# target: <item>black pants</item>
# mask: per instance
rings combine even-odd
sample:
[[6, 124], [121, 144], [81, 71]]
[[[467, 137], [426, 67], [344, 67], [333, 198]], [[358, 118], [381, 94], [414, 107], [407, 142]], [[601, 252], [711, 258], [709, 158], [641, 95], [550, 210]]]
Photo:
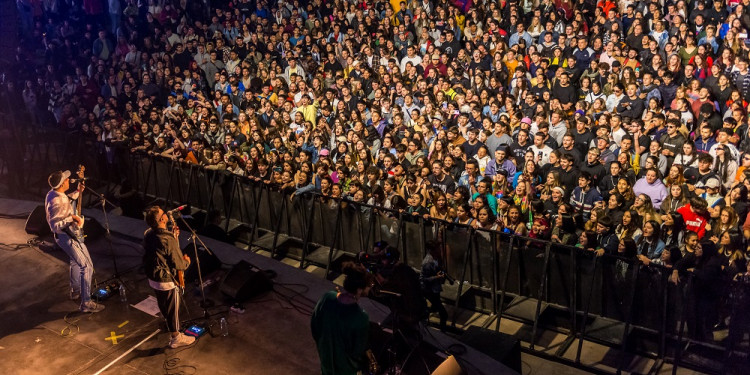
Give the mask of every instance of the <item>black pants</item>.
[[180, 292], [178, 287], [167, 291], [154, 290], [157, 298], [159, 308], [167, 324], [168, 331], [172, 333], [179, 332], [180, 325], [179, 316], [179, 306]]
[[448, 314], [442, 302], [440, 294], [432, 292], [424, 291], [424, 296], [431, 304], [429, 311], [438, 312], [440, 320], [440, 328], [444, 330], [446, 327], [446, 325]]

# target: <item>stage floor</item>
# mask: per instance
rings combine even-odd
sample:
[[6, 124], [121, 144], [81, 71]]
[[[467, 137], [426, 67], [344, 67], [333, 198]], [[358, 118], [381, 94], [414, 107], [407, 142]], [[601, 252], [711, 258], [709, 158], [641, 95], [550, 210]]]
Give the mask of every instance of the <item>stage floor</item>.
[[[0, 283], [4, 290], [0, 297], [0, 314], [3, 323], [0, 329], [0, 374], [93, 374], [164, 325], [160, 317], [153, 317], [130, 306], [147, 297], [151, 291], [138, 267], [141, 262], [142, 249], [138, 243], [128, 241], [118, 236], [113, 236], [118, 268], [127, 287], [128, 303], [121, 302], [117, 295], [103, 302], [107, 309], [97, 314], [82, 314], [77, 311], [77, 303], [68, 300], [68, 267], [66, 254], [47, 245], [16, 248], [34, 237], [23, 232], [25, 219], [1, 218], [0, 223], [0, 261]], [[317, 353], [309, 329], [308, 313], [314, 302], [299, 296], [295, 298], [297, 309], [278, 293], [269, 293], [245, 305], [247, 313], [240, 315], [228, 312], [228, 307], [220, 306], [210, 309], [216, 321], [224, 315], [228, 320], [230, 333], [225, 337], [206, 334], [193, 347], [165, 350], [168, 334], [161, 332], [124, 357], [104, 373], [115, 374], [319, 374]], [[88, 244], [96, 269], [96, 278], [101, 282], [113, 275], [113, 266], [107, 243], [103, 238]], [[11, 204], [4, 200], [0, 206], [0, 213], [7, 215], [29, 212], [34, 206], [23, 202]], [[196, 318], [202, 314], [195, 288], [189, 286], [185, 294], [190, 313]], [[208, 296], [220, 305], [225, 302], [218, 290], [218, 282], [207, 288]], [[277, 290], [289, 296], [296, 292], [276, 286]], [[187, 314], [182, 310], [181, 318], [185, 320]], [[110, 338], [117, 336], [116, 344]]]

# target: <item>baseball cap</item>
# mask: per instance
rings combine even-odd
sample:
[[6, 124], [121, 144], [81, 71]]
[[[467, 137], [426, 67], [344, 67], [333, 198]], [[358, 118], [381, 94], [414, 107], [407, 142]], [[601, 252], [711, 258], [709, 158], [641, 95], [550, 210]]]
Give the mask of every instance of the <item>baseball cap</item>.
[[321, 151], [319, 153], [320, 156], [328, 156], [329, 154], [329, 150], [324, 148], [325, 149], [321, 149]]
[[521, 119], [521, 122], [529, 125], [532, 123], [531, 119], [529, 117], [525, 117]]
[[48, 183], [51, 188], [55, 189], [61, 186], [65, 180], [69, 178], [71, 173], [68, 169], [64, 171], [57, 171], [52, 173], [48, 178]]
[[718, 179], [714, 178], [711, 178], [707, 180], [704, 185], [707, 188], [711, 188], [715, 189], [720, 187], [721, 184], [720, 183]]

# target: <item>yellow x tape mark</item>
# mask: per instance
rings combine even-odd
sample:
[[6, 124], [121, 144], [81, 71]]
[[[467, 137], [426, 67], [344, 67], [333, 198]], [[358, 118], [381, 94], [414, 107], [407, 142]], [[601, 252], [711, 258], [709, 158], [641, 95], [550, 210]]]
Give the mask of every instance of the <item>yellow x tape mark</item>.
[[115, 345], [117, 344], [117, 340], [124, 337], [124, 335], [116, 335], [115, 331], [111, 331], [110, 333], [110, 337], [105, 338], [105, 340], [109, 340], [112, 341], [112, 344]]

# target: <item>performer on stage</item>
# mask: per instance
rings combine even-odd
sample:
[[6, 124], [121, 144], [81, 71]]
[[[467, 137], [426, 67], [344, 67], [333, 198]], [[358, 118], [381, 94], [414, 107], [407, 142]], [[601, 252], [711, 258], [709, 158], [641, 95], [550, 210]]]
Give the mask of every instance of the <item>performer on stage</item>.
[[369, 315], [357, 304], [360, 298], [367, 295], [374, 281], [372, 277], [362, 266], [351, 263], [345, 263], [342, 270], [346, 276], [344, 283], [343, 290], [326, 292], [321, 298], [314, 309], [311, 321], [312, 335], [316, 342], [321, 364], [322, 375], [356, 375], [360, 370], [367, 369], [367, 360], [366, 351], [368, 343]]
[[79, 189], [72, 193], [70, 197], [66, 193], [70, 187], [70, 170], [53, 172], [47, 179], [51, 189], [46, 196], [45, 204], [46, 218], [56, 242], [70, 258], [70, 296], [71, 300], [81, 299], [80, 311], [95, 313], [103, 310], [104, 306], [91, 300], [91, 283], [93, 272], [93, 264], [88, 250], [82, 238], [75, 236], [73, 232], [83, 225], [83, 219], [75, 215], [70, 199], [77, 199], [80, 194]]
[[169, 220], [169, 215], [156, 205], [147, 209], [145, 219], [150, 228], [144, 234], [143, 246], [145, 251], [143, 262], [149, 285], [155, 292], [159, 308], [165, 320], [171, 336], [168, 346], [174, 348], [190, 345], [195, 342], [195, 338], [184, 334], [180, 332], [179, 307], [181, 290], [178, 288], [179, 282], [178, 272], [184, 271], [190, 265], [190, 258], [182, 253], [178, 243], [179, 229], [174, 225], [174, 232], [170, 232], [167, 227]]

